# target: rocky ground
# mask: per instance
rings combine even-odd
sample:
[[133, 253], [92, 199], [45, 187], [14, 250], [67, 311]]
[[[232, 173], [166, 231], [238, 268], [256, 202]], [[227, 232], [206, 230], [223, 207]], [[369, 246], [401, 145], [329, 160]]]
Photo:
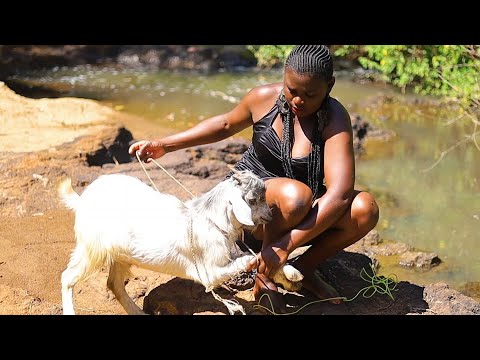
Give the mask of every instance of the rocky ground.
[[[19, 96], [0, 82], [0, 257], [0, 314], [61, 314], [60, 274], [65, 268], [75, 243], [73, 232], [73, 214], [62, 206], [56, 194], [56, 185], [61, 178], [67, 176], [72, 178], [74, 189], [80, 192], [100, 174], [120, 172], [138, 177], [149, 184], [148, 179], [141, 166], [127, 154], [127, 149], [134, 137], [138, 139], [160, 135], [160, 129], [154, 129], [142, 119], [118, 112], [90, 100], [68, 98], [35, 100]], [[381, 278], [389, 287], [370, 288], [366, 294], [360, 291], [369, 286], [369, 279], [379, 264], [376, 255], [401, 254], [406, 266], [433, 266], [439, 261], [435, 254], [420, 253], [402, 244], [385, 244], [374, 230], [367, 237], [325, 262], [319, 269], [323, 275], [342, 295], [352, 300], [339, 305], [317, 302], [307, 291], [284, 294], [292, 314], [425, 314], [480, 314], [480, 304], [442, 283], [432, 284], [424, 287], [401, 280], [397, 283]], [[127, 290], [139, 306], [151, 314], [228, 314], [226, 307], [204, 291], [203, 287], [190, 281], [135, 268], [134, 275], [127, 284]], [[169, 154], [160, 160], [165, 169], [196, 195], [203, 193], [220, 181], [246, 148], [246, 142], [236, 139], [228, 139], [219, 143]], [[87, 281], [77, 284], [74, 292], [76, 309], [78, 314], [125, 314], [106, 287], [107, 273], [106, 269]], [[237, 300], [248, 314], [268, 314], [269, 312], [257, 308], [252, 295], [252, 274], [244, 274], [216, 292], [223, 297]], [[186, 200], [189, 195], [153, 163], [145, 165], [150, 176], [160, 190]]]

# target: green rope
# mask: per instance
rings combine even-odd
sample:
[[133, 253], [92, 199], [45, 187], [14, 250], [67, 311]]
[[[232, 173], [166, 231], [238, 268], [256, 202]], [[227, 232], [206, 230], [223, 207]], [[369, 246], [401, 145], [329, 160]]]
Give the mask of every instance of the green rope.
[[[361, 293], [364, 298], [371, 298], [375, 293], [386, 294], [394, 301], [395, 300], [391, 291], [396, 291], [396, 287], [398, 283], [397, 276], [393, 274], [386, 277], [381, 277], [377, 276], [373, 263], [371, 263], [370, 266], [373, 275], [369, 275], [364, 267], [360, 272], [360, 277], [370, 285], [360, 289], [354, 297], [350, 299], [343, 297], [334, 297], [326, 299], [322, 299], [310, 302], [302, 306], [298, 309], [292, 312], [286, 313], [276, 313], [270, 296], [266, 293], [261, 296], [257, 304], [252, 307], [255, 309], [263, 309], [274, 315], [293, 315], [299, 312], [309, 305], [316, 303], [338, 299], [346, 302], [355, 300]], [[271, 309], [259, 304], [264, 296], [267, 296], [270, 303]]]

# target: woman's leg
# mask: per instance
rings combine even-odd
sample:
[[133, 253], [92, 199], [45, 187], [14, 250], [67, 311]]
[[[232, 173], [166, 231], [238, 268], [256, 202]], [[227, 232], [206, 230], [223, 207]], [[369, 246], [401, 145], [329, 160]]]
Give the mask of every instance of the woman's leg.
[[[311, 209], [312, 203], [312, 192], [306, 185], [299, 181], [286, 178], [273, 178], [265, 181], [266, 185], [266, 200], [269, 206], [272, 210], [272, 221], [262, 227], [258, 227], [253, 234], [256, 239], [262, 241], [262, 249], [274, 241], [301, 222]], [[256, 301], [262, 300], [261, 305], [271, 308], [271, 302], [275, 311], [279, 313], [286, 313], [286, 307], [282, 297], [278, 292], [277, 286], [265, 274], [257, 274], [253, 291]]]
[[[376, 226], [379, 216], [379, 210], [375, 200], [372, 195], [366, 192], [355, 191], [351, 205], [340, 219], [330, 228], [309, 243], [310, 248], [301, 255], [295, 262], [294, 266], [304, 274], [303, 287], [310, 291], [321, 299], [335, 296], [332, 290], [314, 271], [323, 261], [356, 242], [362, 238], [371, 230]], [[339, 303], [339, 301], [331, 301], [334, 303]]]
[[[336, 296], [335, 291], [315, 274], [315, 270], [321, 262], [359, 240], [375, 227], [378, 221], [379, 212], [378, 207], [373, 196], [366, 192], [355, 191], [351, 204], [345, 213], [332, 227], [310, 242], [312, 246], [295, 261], [295, 267], [299, 269], [305, 277], [303, 281], [304, 287], [322, 299]], [[273, 212], [273, 221], [261, 228], [258, 228], [254, 233], [255, 238], [263, 241], [262, 248], [273, 242], [288, 231], [295, 227], [312, 209], [312, 195], [310, 189], [304, 184], [298, 181], [284, 178], [275, 178], [266, 181], [267, 188], [266, 199]], [[280, 298], [271, 294], [278, 289], [267, 276], [258, 273], [254, 288], [254, 293], [257, 301], [264, 293], [268, 293], [274, 304], [281, 310], [286, 310]]]

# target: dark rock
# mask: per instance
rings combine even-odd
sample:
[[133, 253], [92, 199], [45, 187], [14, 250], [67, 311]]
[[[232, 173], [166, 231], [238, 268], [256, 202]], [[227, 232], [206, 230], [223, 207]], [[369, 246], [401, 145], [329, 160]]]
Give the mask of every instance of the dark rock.
[[118, 164], [132, 162], [132, 157], [128, 152], [129, 145], [133, 139], [131, 132], [122, 127], [113, 132], [109, 129], [103, 134], [101, 136], [100, 148], [86, 154], [86, 161], [89, 166], [101, 166], [107, 163], [113, 163]]

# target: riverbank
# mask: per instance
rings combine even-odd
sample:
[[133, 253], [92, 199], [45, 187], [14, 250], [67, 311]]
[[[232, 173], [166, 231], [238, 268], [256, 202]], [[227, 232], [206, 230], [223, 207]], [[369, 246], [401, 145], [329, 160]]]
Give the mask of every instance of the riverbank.
[[[46, 99], [29, 99], [15, 93], [0, 82], [0, 170], [2, 174], [0, 181], [0, 314], [61, 314], [60, 274], [65, 268], [74, 245], [73, 230], [73, 214], [64, 208], [56, 196], [56, 184], [61, 177], [71, 176], [75, 188], [79, 193], [100, 174], [120, 172], [136, 176], [148, 183], [148, 179], [139, 164], [126, 155], [127, 146], [135, 138], [144, 138], [160, 131], [140, 118], [119, 112], [91, 100], [74, 98]], [[354, 301], [338, 306], [322, 303], [312, 304], [301, 311], [306, 314], [480, 314], [480, 304], [443, 284], [432, 284], [424, 287], [400, 280], [393, 293], [394, 299], [381, 294], [368, 298], [360, 296]], [[126, 287], [138, 305], [153, 314], [228, 314], [227, 309], [200, 286], [189, 281], [143, 270], [134, 270], [134, 276]], [[229, 139], [218, 144], [172, 153], [162, 159], [162, 165], [195, 194], [201, 194], [215, 185], [228, 171], [227, 165], [235, 161], [245, 149], [246, 144], [239, 140]], [[373, 259], [367, 255], [382, 247], [381, 242], [365, 238], [354, 247], [328, 260], [320, 269], [326, 278], [335, 286], [342, 296], [352, 298], [366, 285], [361, 277], [362, 269], [369, 270]], [[106, 288], [106, 270], [78, 285], [74, 292], [78, 314], [124, 314], [123, 310]], [[255, 306], [247, 277], [240, 288], [220, 291], [223, 296], [233, 298], [240, 302], [248, 314], [262, 314]], [[153, 180], [163, 190], [184, 199], [188, 196], [163, 172], [150, 163], [147, 168]], [[306, 292], [295, 294], [285, 294], [294, 310], [314, 300]]]

